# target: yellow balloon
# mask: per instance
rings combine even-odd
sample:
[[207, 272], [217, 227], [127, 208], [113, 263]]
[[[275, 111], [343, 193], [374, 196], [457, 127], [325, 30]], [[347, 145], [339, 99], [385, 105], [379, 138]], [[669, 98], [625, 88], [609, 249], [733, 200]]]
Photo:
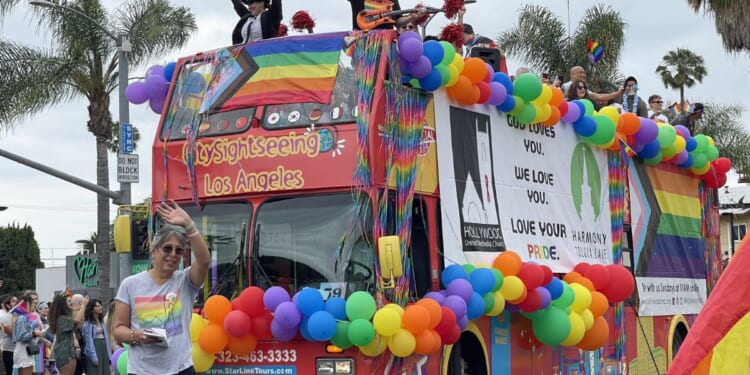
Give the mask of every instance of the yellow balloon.
[[617, 109], [612, 106], [606, 106], [602, 108], [598, 111], [601, 115], [605, 116], [611, 120], [614, 124], [618, 124], [619, 120], [619, 113]]
[[366, 355], [370, 357], [375, 357], [380, 355], [385, 352], [386, 348], [388, 347], [386, 338], [380, 336], [376, 334], [375, 338], [371, 341], [368, 345], [359, 347], [361, 352]]
[[583, 319], [585, 330], [587, 331], [593, 327], [595, 319], [593, 315], [590, 310], [586, 309], [579, 313], [582, 319]]
[[500, 291], [505, 299], [506, 300], [515, 300], [521, 297], [525, 289], [525, 286], [521, 280], [521, 279], [516, 276], [505, 276], [503, 284], [500, 289]]
[[199, 315], [193, 312], [191, 319], [190, 326], [190, 331], [191, 341], [195, 343], [198, 342], [199, 337], [202, 330], [208, 323], [208, 321]]
[[452, 65], [455, 67], [459, 74], [463, 71], [464, 67], [464, 61], [460, 54], [456, 54], [453, 60], [450, 65]]
[[447, 70], [448, 68], [450, 78], [446, 84], [446, 88], [452, 86], [458, 81], [459, 77], [459, 72], [456, 67], [457, 66], [451, 65], [447, 65]]
[[506, 302], [505, 299], [500, 290], [493, 292], [494, 304], [493, 308], [488, 312], [487, 311], [486, 315], [491, 316], [496, 316], [502, 313], [504, 310]]
[[[552, 90], [550, 86], [545, 84], [542, 85], [542, 90], [539, 96], [533, 100], [532, 101], [534, 104], [541, 105], [539, 106], [549, 104], [550, 101], [552, 97]], [[548, 115], [547, 118], [549, 117]]]
[[678, 135], [675, 139], [673, 146], [675, 149], [676, 153], [679, 153], [686, 149], [686, 140], [682, 137]]
[[216, 357], [212, 354], [207, 353], [202, 350], [199, 345], [193, 345], [192, 352], [192, 358], [194, 366], [196, 372], [205, 372], [209, 370], [212, 366]]
[[416, 341], [412, 333], [405, 329], [401, 329], [393, 336], [388, 338], [388, 348], [395, 356], [405, 358], [403, 357], [407, 357], [413, 353], [416, 346]]
[[400, 318], [403, 316], [404, 312], [404, 311], [403, 307], [399, 305], [394, 303], [389, 303], [391, 304], [387, 304], [382, 308], [388, 308], [393, 310], [397, 312]]
[[711, 163], [706, 163], [706, 165], [702, 168], [698, 168], [690, 167], [691, 171], [696, 174], [698, 175], [702, 175], [707, 173], [711, 167]]
[[570, 284], [575, 296], [573, 303], [571, 305], [573, 311], [580, 312], [588, 308], [590, 304], [592, 299], [590, 291], [582, 285], [574, 282]]
[[707, 140], [708, 138], [708, 143], [709, 147], [715, 146], [715, 143], [712, 137], [707, 135], [706, 136]]
[[535, 119], [534, 117], [533, 123], [539, 123], [545, 121], [550, 117], [551, 113], [551, 109], [549, 105], [550, 104], [543, 104], [541, 105], [536, 103], [532, 105], [534, 105], [536, 112]]
[[397, 311], [392, 308], [383, 307], [374, 314], [373, 321], [373, 325], [376, 332], [383, 336], [393, 336], [400, 330], [401, 324], [401, 317]]
[[560, 344], [566, 346], [573, 346], [577, 344], [583, 337], [586, 330], [584, 321], [582, 317], [576, 312], [572, 311], [569, 315], [570, 325], [571, 326], [569, 336]]

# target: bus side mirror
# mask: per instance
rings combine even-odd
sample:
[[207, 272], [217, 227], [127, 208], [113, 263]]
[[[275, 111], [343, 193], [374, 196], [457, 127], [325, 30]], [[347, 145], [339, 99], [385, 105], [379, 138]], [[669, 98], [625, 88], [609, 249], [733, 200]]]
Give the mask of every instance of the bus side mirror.
[[381, 274], [381, 283], [383, 288], [393, 288], [395, 285], [394, 278], [399, 277], [403, 275], [403, 270], [399, 237], [394, 235], [392, 236], [385, 236], [378, 238], [378, 258]]
[[131, 250], [131, 219], [130, 215], [118, 215], [115, 220], [113, 231], [113, 235], [115, 248], [117, 253], [129, 253]]

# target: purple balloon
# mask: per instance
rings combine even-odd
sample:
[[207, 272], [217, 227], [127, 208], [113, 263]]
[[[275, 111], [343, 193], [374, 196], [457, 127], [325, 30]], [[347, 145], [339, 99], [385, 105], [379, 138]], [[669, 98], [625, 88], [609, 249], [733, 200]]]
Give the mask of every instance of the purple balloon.
[[442, 305], [449, 308], [454, 312], [456, 316], [461, 316], [465, 315], [467, 310], [467, 306], [466, 302], [463, 298], [453, 295], [449, 295], [451, 296], [446, 297]]
[[274, 321], [278, 322], [278, 324], [285, 328], [292, 328], [298, 326], [302, 318], [302, 314], [295, 303], [290, 301], [280, 303], [274, 311]]
[[399, 55], [405, 60], [412, 63], [418, 61], [422, 56], [426, 60], [431, 69], [431, 65], [429, 58], [423, 55], [423, 45], [420, 39], [413, 39], [409, 38], [402, 41], [400, 40], [398, 44], [398, 49]]
[[691, 137], [691, 134], [689, 129], [683, 125], [675, 125], [674, 128], [676, 132], [682, 136], [686, 140]]
[[494, 78], [494, 74], [495, 72], [493, 67], [489, 63], [485, 63], [489, 76], [490, 77]]
[[640, 153], [643, 149], [645, 146], [644, 144], [636, 142], [635, 144], [631, 146], [631, 147], [635, 153]]
[[409, 71], [413, 77], [420, 79], [426, 77], [432, 71], [432, 66], [428, 58], [424, 56], [420, 56], [416, 62], [411, 62], [408, 66]]
[[122, 348], [118, 348], [115, 352], [114, 351], [111, 357], [111, 363], [114, 369], [115, 368], [117, 367], [117, 361], [122, 353], [127, 349], [120, 347]]
[[273, 286], [265, 291], [263, 298], [264, 304], [269, 311], [275, 311], [276, 307], [280, 304], [284, 302], [289, 302], [291, 298], [288, 293], [285, 289], [279, 286]]
[[565, 115], [560, 118], [563, 122], [571, 124], [579, 120], [581, 116], [581, 111], [579, 106], [574, 104], [573, 102], [569, 102], [568, 105], [568, 110]]
[[413, 39], [419, 41], [421, 45], [422, 39], [419, 33], [412, 31], [407, 31], [399, 35], [398, 40], [398, 44], [400, 47], [400, 44], [409, 39]]
[[459, 327], [461, 331], [465, 330], [468, 325], [469, 319], [467, 315], [464, 315], [457, 319], [457, 324]]
[[438, 304], [442, 305], [446, 297], [439, 292], [433, 292], [435, 291], [427, 293], [424, 297], [425, 298], [429, 298], [435, 300]]
[[146, 102], [149, 98], [148, 92], [146, 90], [146, 86], [144, 82], [133, 82], [127, 86], [126, 91], [126, 97], [128, 101], [134, 104], [142, 104]]
[[151, 75], [159, 75], [164, 76], [164, 67], [160, 65], [154, 65], [150, 67], [146, 70], [145, 76], [147, 77]]
[[164, 106], [165, 98], [158, 99], [154, 98], [152, 98], [149, 102], [150, 107], [154, 113], [159, 114], [161, 114], [162, 111]]
[[687, 150], [684, 150], [679, 153], [676, 156], [673, 162], [673, 163], [678, 165], [681, 164], [685, 163], [688, 159], [689, 154]]
[[162, 74], [158, 75], [154, 74], [146, 77], [145, 84], [147, 93], [151, 99], [161, 99], [163, 100], [166, 96], [169, 88], [169, 84], [166, 80]]
[[461, 297], [464, 301], [468, 303], [471, 299], [474, 291], [472, 285], [468, 280], [462, 279], [455, 279], [447, 286], [447, 290], [449, 294]]
[[658, 126], [653, 120], [643, 117], [639, 117], [640, 123], [640, 127], [638, 131], [634, 135], [636, 141], [643, 144], [647, 144], [653, 141], [657, 138], [658, 134]]
[[550, 304], [552, 299], [550, 291], [544, 287], [537, 287], [536, 289], [541, 298], [541, 303], [539, 309], [540, 310], [546, 308]]
[[497, 82], [503, 85], [506, 89], [508, 96], [512, 96], [513, 94], [513, 86], [511, 81], [509, 77], [506, 73], [502, 72], [495, 72], [492, 81]]
[[297, 327], [288, 328], [281, 326], [275, 319], [271, 322], [271, 326], [270, 326], [273, 337], [280, 341], [289, 341], [296, 337], [297, 333]]
[[504, 102], [507, 97], [507, 92], [505, 88], [502, 84], [498, 82], [493, 81], [489, 83], [490, 91], [490, 98], [488, 99], [488, 103], [495, 106], [499, 105]]

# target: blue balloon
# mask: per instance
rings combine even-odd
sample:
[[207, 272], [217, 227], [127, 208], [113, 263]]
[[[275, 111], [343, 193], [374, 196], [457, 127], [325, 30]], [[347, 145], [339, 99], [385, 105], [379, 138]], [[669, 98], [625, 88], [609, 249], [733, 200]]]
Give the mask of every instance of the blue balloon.
[[506, 73], [502, 72], [495, 72], [493, 76], [493, 81], [497, 82], [501, 84], [506, 88], [507, 93], [508, 97], [513, 95], [513, 85], [509, 77]]
[[644, 145], [643, 150], [637, 155], [640, 157], [644, 159], [649, 159], [657, 155], [661, 150], [661, 146], [657, 139], [653, 141]]
[[495, 107], [499, 110], [506, 113], [512, 111], [516, 104], [514, 97], [509, 93], [506, 98], [504, 102], [497, 106]]
[[302, 337], [304, 338], [308, 341], [316, 341], [311, 335], [309, 331], [309, 317], [305, 316], [300, 323], [299, 327], [299, 331]]
[[685, 149], [689, 152], [690, 152], [694, 151], [697, 147], [697, 142], [695, 138], [691, 136], [687, 139], [686, 140], [686, 147]]
[[551, 282], [544, 286], [550, 293], [551, 299], [556, 299], [562, 295], [564, 288], [562, 283], [560, 279], [556, 277], [552, 277]]
[[346, 303], [345, 299], [338, 297], [332, 297], [325, 301], [325, 311], [329, 312], [335, 318], [339, 320], [347, 320], [346, 311], [345, 309]]
[[693, 156], [689, 154], [688, 155], [687, 160], [681, 164], [678, 164], [679, 167], [684, 168], [688, 168], [692, 166], [693, 162]]
[[299, 309], [304, 315], [309, 316], [318, 311], [325, 310], [325, 303], [322, 295], [319, 290], [311, 288], [305, 288], [298, 293], [297, 300], [297, 304]]
[[590, 136], [594, 134], [597, 128], [596, 122], [593, 118], [589, 116], [583, 115], [579, 120], [573, 123], [574, 129], [577, 135], [584, 137]]
[[432, 91], [436, 90], [441, 87], [442, 81], [442, 77], [439, 72], [439, 71], [433, 68], [428, 75], [418, 80], [420, 85], [423, 90], [428, 91]]
[[442, 45], [438, 41], [430, 40], [425, 42], [423, 46], [423, 54], [429, 59], [433, 66], [439, 65], [442, 61], [444, 57], [444, 50]]
[[172, 80], [176, 66], [176, 62], [171, 62], [167, 64], [166, 64], [163, 71], [163, 74], [166, 80], [169, 82]]
[[331, 339], [334, 335], [336, 331], [336, 319], [328, 311], [317, 311], [311, 315], [308, 321], [307, 320], [308, 331], [311, 337], [318, 341], [326, 341]]
[[471, 320], [479, 318], [484, 312], [485, 306], [484, 298], [479, 294], [477, 292], [473, 292], [472, 296], [467, 305], [467, 311], [466, 316]]
[[457, 279], [461, 279], [468, 280], [468, 275], [463, 267], [454, 264], [449, 266], [444, 269], [441, 276], [441, 280], [444, 286], [449, 285], [453, 281]]
[[485, 268], [478, 268], [472, 272], [469, 277], [472, 286], [475, 292], [481, 295], [483, 295], [489, 292], [493, 289], [495, 282], [495, 276], [493, 272], [489, 269]]

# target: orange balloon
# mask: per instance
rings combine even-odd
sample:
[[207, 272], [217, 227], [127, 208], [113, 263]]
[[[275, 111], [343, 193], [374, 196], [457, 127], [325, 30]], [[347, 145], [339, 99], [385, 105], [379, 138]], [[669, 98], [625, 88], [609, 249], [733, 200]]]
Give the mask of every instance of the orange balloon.
[[580, 342], [576, 346], [581, 349], [590, 351], [599, 349], [606, 344], [609, 336], [609, 327], [607, 321], [601, 316], [596, 318], [592, 327], [584, 335]]
[[578, 279], [583, 277], [581, 274], [575, 271], [571, 271], [573, 272], [570, 272], [563, 277], [563, 280], [570, 284], [577, 281]]
[[435, 353], [439, 351], [442, 347], [442, 339], [439, 333], [438, 333], [434, 330], [430, 329], [425, 332], [429, 332], [433, 335], [434, 339], [434, 345], [432, 349], [429, 353]]
[[476, 57], [472, 57], [465, 60], [464, 64], [464, 68], [461, 73], [461, 74], [465, 76], [474, 84], [483, 80], [483, 79], [487, 73], [486, 63], [481, 59]]
[[402, 327], [415, 335], [426, 330], [431, 323], [431, 316], [428, 310], [424, 307], [420, 305], [415, 304], [405, 307], [404, 314], [402, 317]]
[[595, 291], [595, 288], [592, 281], [591, 280], [585, 277], [582, 276], [573, 282], [578, 283], [586, 288], [590, 291]]
[[609, 307], [609, 303], [606, 297], [600, 292], [596, 291], [592, 291], [591, 294], [592, 299], [590, 304], [589, 309], [595, 318], [599, 317], [604, 315]]
[[213, 295], [207, 299], [204, 306], [204, 310], [206, 317], [210, 322], [218, 324], [222, 324], [225, 317], [232, 309], [231, 302], [225, 297], [221, 295]]
[[547, 126], [553, 126], [557, 124], [560, 120], [561, 117], [559, 109], [557, 106], [550, 104], [550, 109], [551, 109], [549, 118], [541, 123], [544, 125]]
[[620, 115], [617, 125], [617, 130], [625, 135], [632, 135], [636, 133], [640, 128], [640, 121], [637, 115], [629, 112], [625, 112]]
[[505, 302], [517, 305], [524, 301], [528, 295], [528, 291], [524, 286], [523, 291], [520, 297], [514, 300], [508, 300]]
[[472, 84], [470, 80], [465, 76], [459, 75], [458, 79], [454, 85], [447, 87], [447, 92], [449, 96], [453, 99], [457, 101], [466, 96], [469, 95], [472, 90]]
[[505, 276], [513, 276], [518, 274], [522, 266], [522, 261], [519, 255], [512, 251], [506, 250], [498, 255], [493, 262], [493, 267], [499, 270]]
[[551, 106], [558, 107], [565, 100], [564, 95], [562, 91], [559, 87], [552, 87], [551, 86], [552, 96], [549, 103]]
[[414, 350], [416, 353], [425, 355], [429, 354], [433, 351], [435, 344], [434, 342], [435, 338], [431, 330], [425, 330], [420, 332], [414, 336], [416, 343]]
[[230, 336], [228, 342], [228, 348], [234, 353], [238, 355], [246, 355], [251, 353], [255, 348], [257, 344], [257, 339], [254, 335], [250, 334], [240, 337], [234, 337]]
[[429, 312], [430, 316], [430, 323], [428, 326], [429, 329], [436, 327], [439, 323], [442, 317], [442, 310], [440, 304], [436, 301], [432, 299], [428, 298], [424, 298], [417, 301], [416, 304], [425, 308]]
[[210, 354], [215, 354], [224, 349], [228, 345], [229, 336], [219, 324], [210, 323], [200, 332], [198, 343], [203, 351]]
[[461, 104], [468, 105], [472, 105], [477, 103], [481, 95], [481, 93], [479, 89], [476, 85], [472, 84], [472, 86], [467, 95], [462, 98], [458, 99]]

